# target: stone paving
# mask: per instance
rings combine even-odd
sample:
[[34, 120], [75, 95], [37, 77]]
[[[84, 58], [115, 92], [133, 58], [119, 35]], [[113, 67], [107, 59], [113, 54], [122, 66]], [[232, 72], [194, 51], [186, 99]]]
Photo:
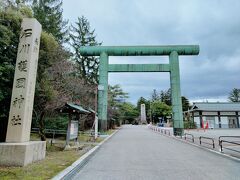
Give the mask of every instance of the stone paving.
[[209, 180], [213, 179], [224, 180], [235, 180], [240, 179], [240, 164], [239, 162], [199, 148], [182, 142], [172, 138], [166, 137], [152, 131], [145, 126], [137, 126], [129, 125], [124, 127], [100, 148], [100, 149], [79, 172], [73, 179], [96, 180], [135, 180], [133, 179], [142, 180], [166, 180], [202, 180], [204, 179]]

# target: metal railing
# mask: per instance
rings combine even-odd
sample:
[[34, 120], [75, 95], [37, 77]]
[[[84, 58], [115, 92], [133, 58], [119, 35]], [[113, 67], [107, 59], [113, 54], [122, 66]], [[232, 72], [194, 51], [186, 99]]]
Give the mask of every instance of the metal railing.
[[[67, 131], [68, 130], [62, 130], [48, 129], [44, 129], [45, 134], [52, 134], [57, 135], [55, 134], [62, 135], [66, 135]], [[86, 131], [79, 131], [79, 134], [84, 134], [93, 135], [94, 132], [90, 131], [84, 132]], [[38, 133], [39, 132], [39, 128], [32, 128], [31, 131], [33, 133]]]
[[[62, 134], [62, 135], [66, 134], [66, 130], [62, 130], [48, 129], [44, 129], [44, 132], [47, 134]], [[31, 132], [39, 132], [39, 128], [33, 128], [32, 127]]]
[[166, 129], [164, 130], [164, 134], [166, 134], [167, 136], [167, 131], [169, 136], [170, 136], [170, 130]]
[[[55, 137], [56, 133], [58, 135], [66, 135], [67, 131], [66, 130], [62, 130], [48, 129], [44, 129], [45, 134], [52, 134], [52, 137], [50, 141], [51, 145], [52, 146], [55, 141]], [[32, 128], [31, 131], [33, 133], [38, 133], [39, 132], [39, 128]]]
[[[213, 147], [214, 150], [215, 146], [214, 139], [209, 137], [201, 136], [199, 138], [200, 145], [205, 144], [214, 146]], [[212, 143], [207, 142], [203, 141], [202, 140], [202, 139], [211, 140]]]
[[[55, 142], [55, 135], [65, 135], [67, 134], [67, 130], [62, 130], [48, 129], [44, 129], [45, 134], [49, 134], [53, 136], [51, 137], [50, 141], [51, 145]], [[94, 131], [85, 132], [83, 131], [78, 131], [78, 132], [80, 135], [83, 134], [89, 135], [90, 137], [94, 137]], [[31, 131], [31, 133], [37, 133], [39, 132], [39, 128], [32, 128]], [[100, 135], [99, 131], [98, 133], [98, 137]]]
[[[230, 144], [234, 146], [239, 146], [240, 148], [240, 136], [220, 136], [219, 139], [219, 144], [221, 152], [223, 152], [223, 149], [225, 149], [239, 153], [240, 153], [240, 150], [236, 150], [229, 147], [230, 146], [226, 147], [223, 147], [223, 143], [225, 143]], [[227, 139], [232, 138], [236, 139], [239, 138], [239, 140], [237, 141], [233, 141], [222, 139], [225, 138], [229, 138]]]
[[[186, 133], [184, 135], [184, 139], [187, 140], [187, 139], [191, 139], [194, 144], [194, 136], [192, 134]], [[189, 138], [190, 135], [191, 138]]]

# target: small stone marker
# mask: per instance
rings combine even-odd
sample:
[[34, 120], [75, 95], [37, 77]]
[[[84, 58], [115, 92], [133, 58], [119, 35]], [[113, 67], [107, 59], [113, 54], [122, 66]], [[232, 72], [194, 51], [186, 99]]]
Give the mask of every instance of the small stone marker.
[[33, 103], [34, 99], [35, 87], [37, 70], [39, 49], [40, 43], [41, 28], [41, 24], [37, 20], [33, 18], [24, 18], [22, 22], [16, 63], [14, 80], [12, 94], [11, 104], [7, 131], [6, 142], [4, 143], [0, 143], [0, 165], [15, 166], [24, 166], [28, 164], [45, 158], [46, 150], [46, 141], [30, 141], [30, 134], [32, 118]]

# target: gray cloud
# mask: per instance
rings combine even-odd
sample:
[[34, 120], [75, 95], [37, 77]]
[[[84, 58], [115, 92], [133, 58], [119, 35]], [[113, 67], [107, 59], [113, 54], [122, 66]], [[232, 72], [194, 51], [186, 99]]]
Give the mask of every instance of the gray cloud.
[[[199, 44], [201, 49], [199, 56], [189, 57], [184, 56], [180, 58], [181, 84], [182, 94], [192, 100], [201, 99], [224, 99], [232, 88], [236, 87], [240, 88], [239, 68], [240, 66], [240, 13], [239, 15], [240, 4], [240, 0], [180, 0], [170, 0], [166, 1], [160, 0], [124, 0], [120, 1], [114, 0], [80, 0], [76, 1], [70, 0], [64, 0], [63, 5], [65, 18], [69, 19], [73, 24], [77, 17], [84, 15], [89, 19], [92, 27], [96, 29], [99, 41], [103, 41], [105, 45], [153, 45], [176, 44]], [[169, 88], [169, 77], [167, 73], [125, 73], [121, 74], [110, 74], [109, 79], [109, 84], [121, 84], [124, 90], [130, 93], [131, 99], [134, 103], [139, 96], [149, 97], [153, 89], [163, 90]], [[168, 61], [166, 57], [110, 57], [110, 63], [165, 63]]]

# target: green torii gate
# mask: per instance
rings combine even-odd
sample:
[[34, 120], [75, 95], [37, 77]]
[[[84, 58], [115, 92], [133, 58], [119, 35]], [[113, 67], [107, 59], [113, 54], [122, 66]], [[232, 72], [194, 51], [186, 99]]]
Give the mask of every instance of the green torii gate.
[[[100, 121], [100, 127], [103, 131], [107, 129], [107, 111], [108, 89], [108, 72], [170, 72], [170, 77], [172, 108], [173, 119], [174, 135], [178, 135], [183, 133], [183, 118], [181, 97], [180, 82], [179, 66], [179, 62], [178, 55], [199, 55], [199, 45], [176, 45], [174, 46], [96, 46], [80, 47], [80, 54], [83, 56], [100, 56], [99, 75], [98, 98], [98, 117]], [[169, 64], [109, 64], [109, 56], [169, 56]]]

